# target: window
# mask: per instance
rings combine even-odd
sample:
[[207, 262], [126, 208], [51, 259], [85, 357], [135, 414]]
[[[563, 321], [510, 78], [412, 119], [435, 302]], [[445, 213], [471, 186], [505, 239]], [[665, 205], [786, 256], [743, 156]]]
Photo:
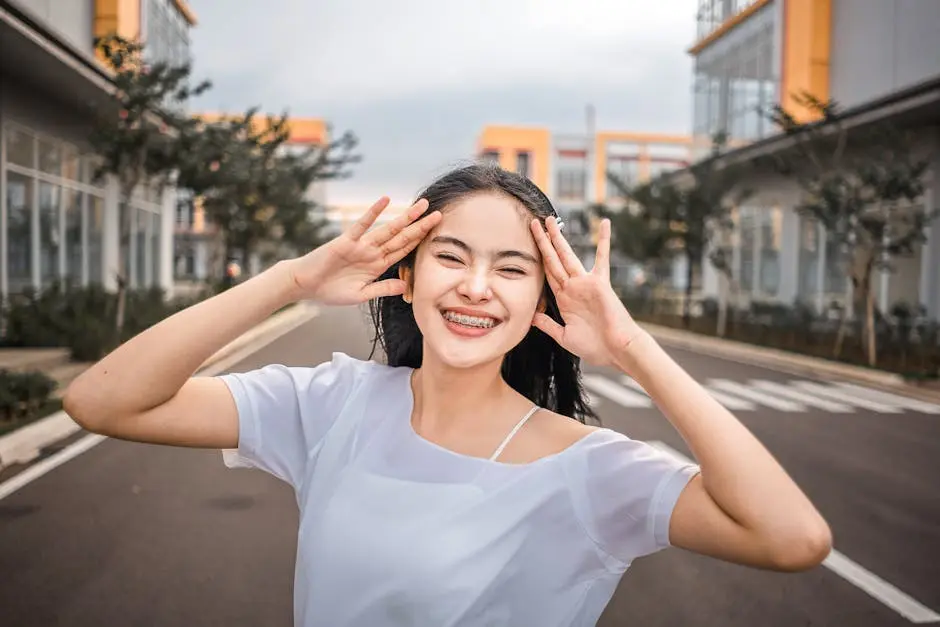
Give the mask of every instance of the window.
[[756, 231], [756, 219], [752, 208], [742, 208], [739, 216], [740, 268], [739, 276], [741, 290], [745, 293], [751, 293], [754, 287], [754, 263]]
[[176, 66], [185, 65], [189, 60], [190, 55], [189, 44], [189, 25], [173, 4], [172, 0], [145, 0], [146, 4], [144, 27], [145, 33], [145, 53], [151, 62], [163, 62]]
[[33, 191], [35, 183], [33, 179], [18, 173], [6, 171], [7, 220], [7, 259], [8, 289], [15, 293], [32, 286], [31, 264], [32, 248], [32, 228], [34, 195]]
[[819, 225], [814, 218], [806, 216], [800, 216], [800, 241], [798, 265], [799, 269], [798, 299], [805, 303], [814, 303], [819, 288], [818, 281], [818, 272], [820, 260], [820, 250]]
[[[728, 131], [730, 143], [752, 141], [768, 135], [774, 130], [766, 117], [769, 108], [776, 103], [778, 73], [774, 65], [774, 31], [776, 22], [774, 7], [769, 5], [759, 10], [705, 49], [696, 57], [693, 88], [693, 130], [700, 144], [707, 144], [710, 137], [721, 130]], [[737, 5], [725, 0], [702, 0], [699, 15], [717, 12], [719, 24], [738, 11]]]
[[583, 201], [586, 196], [586, 173], [582, 170], [560, 170], [557, 175], [557, 195], [559, 200], [572, 200]]
[[92, 181], [91, 174], [95, 164], [90, 155], [85, 155], [75, 146], [52, 137], [39, 135], [17, 125], [8, 124], [4, 129], [8, 161], [0, 165], [6, 184], [7, 216], [6, 249], [8, 293], [15, 293], [30, 288], [44, 289], [54, 282], [65, 280], [81, 285], [87, 281], [98, 282], [102, 280], [102, 249], [104, 206], [103, 181]]
[[780, 239], [782, 232], [782, 214], [779, 207], [767, 210], [763, 210], [760, 217], [761, 233], [760, 278], [759, 285], [761, 294], [772, 297], [778, 295], [780, 279], [780, 250], [781, 244]]
[[526, 178], [529, 178], [530, 153], [523, 151], [517, 152], [517, 159], [516, 172], [520, 175]]
[[[637, 158], [632, 157], [614, 156], [610, 155], [608, 158], [608, 176], [613, 178], [628, 189], [631, 188], [639, 182], [639, 170]], [[623, 198], [623, 196], [617, 185], [608, 178], [606, 181], [606, 195], [608, 200]]]
[[488, 150], [483, 152], [482, 156], [482, 160], [487, 163], [494, 165], [498, 165], [500, 156], [498, 151], [492, 150]]

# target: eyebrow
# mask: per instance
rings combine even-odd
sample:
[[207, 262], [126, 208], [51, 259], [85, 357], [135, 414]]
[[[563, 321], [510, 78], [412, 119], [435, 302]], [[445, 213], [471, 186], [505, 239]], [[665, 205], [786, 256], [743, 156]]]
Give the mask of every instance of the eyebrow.
[[[523, 259], [537, 265], [539, 264], [538, 259], [532, 255], [523, 251], [513, 250], [503, 250], [495, 253], [494, 257], [498, 259], [514, 257]], [[470, 255], [473, 251], [469, 245], [455, 237], [439, 235], [432, 239], [430, 243], [450, 244], [462, 249]]]

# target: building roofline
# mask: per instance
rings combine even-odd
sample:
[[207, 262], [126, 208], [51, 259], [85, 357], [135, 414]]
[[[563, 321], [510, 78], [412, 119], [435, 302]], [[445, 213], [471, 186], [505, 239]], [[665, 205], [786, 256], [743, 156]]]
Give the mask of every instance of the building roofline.
[[[7, 0], [0, 0], [0, 20], [8, 24], [61, 58], [65, 62], [80, 72], [92, 72], [94, 76], [86, 76], [95, 82], [104, 80], [108, 83], [99, 85], [109, 91], [114, 87], [113, 76], [97, 60], [94, 56], [84, 52], [36, 19]], [[38, 37], [46, 41], [37, 41]]]
[[[855, 127], [874, 122], [915, 107], [930, 104], [932, 100], [936, 100], [936, 105], [940, 107], [940, 74], [911, 86], [859, 104], [844, 110], [838, 118], [847, 128]], [[782, 131], [754, 142], [723, 153], [717, 157], [720, 161], [729, 164], [745, 159], [751, 159], [788, 148], [794, 143], [795, 139]], [[824, 121], [813, 123], [820, 128], [826, 125]]]
[[721, 24], [705, 36], [694, 43], [687, 51], [689, 55], [696, 56], [736, 27], [747, 20], [753, 15], [774, 0], [757, 0], [750, 5], [727, 19]]
[[198, 22], [198, 18], [186, 0], [172, 0], [175, 7], [191, 27], [196, 26]]

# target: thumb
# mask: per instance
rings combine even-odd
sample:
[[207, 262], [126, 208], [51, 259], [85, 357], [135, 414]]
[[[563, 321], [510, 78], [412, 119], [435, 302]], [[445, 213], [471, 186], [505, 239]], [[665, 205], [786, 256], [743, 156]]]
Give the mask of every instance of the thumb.
[[404, 293], [407, 286], [406, 281], [399, 279], [388, 279], [381, 281], [375, 282], [368, 285], [362, 290], [362, 296], [367, 300], [371, 300], [375, 298], [398, 295]]
[[537, 328], [546, 334], [554, 340], [560, 345], [564, 332], [564, 327], [555, 321], [547, 315], [543, 313], [536, 313], [533, 318], [532, 324]]

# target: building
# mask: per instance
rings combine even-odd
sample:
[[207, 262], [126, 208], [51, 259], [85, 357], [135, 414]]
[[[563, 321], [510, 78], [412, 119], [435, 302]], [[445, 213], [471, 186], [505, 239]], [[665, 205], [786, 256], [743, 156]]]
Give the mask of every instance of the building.
[[[592, 204], [605, 204], [612, 207], [620, 206], [624, 199], [616, 186], [611, 183], [609, 177], [614, 176], [628, 187], [648, 181], [662, 173], [681, 169], [689, 165], [694, 155], [693, 139], [687, 136], [617, 131], [602, 131], [578, 134], [553, 133], [547, 128], [490, 125], [484, 128], [477, 141], [477, 156], [504, 168], [527, 176], [547, 195], [566, 224], [566, 235], [589, 268], [593, 261], [593, 254], [596, 248], [596, 220], [585, 210]], [[615, 277], [619, 273], [628, 275], [633, 272], [628, 260], [620, 259], [615, 250], [612, 260]], [[681, 259], [672, 264], [670, 281], [678, 287], [685, 275]]]
[[[140, 189], [128, 207], [120, 207], [117, 181], [92, 182], [95, 159], [85, 142], [97, 111], [108, 106], [113, 88], [110, 72], [94, 54], [94, 37], [112, 32], [128, 37], [139, 37], [147, 43], [147, 54], [155, 58], [181, 60], [189, 57], [189, 32], [197, 20], [184, 0], [72, 0], [0, 0], [0, 246], [0, 291], [4, 297], [27, 288], [41, 288], [58, 279], [71, 279], [83, 284], [98, 283], [115, 290], [119, 259], [124, 258], [131, 285], [172, 288], [172, 229], [176, 191]], [[119, 221], [129, 219], [131, 237], [120, 238]]]
[[[242, 259], [231, 260], [225, 259], [224, 245], [215, 226], [206, 220], [205, 213], [198, 199], [181, 189], [175, 211], [173, 276], [177, 289], [199, 288], [204, 281], [221, 278], [223, 270], [229, 261], [236, 261], [250, 273], [255, 273], [266, 264], [258, 252], [247, 263]], [[329, 141], [326, 122], [322, 118], [288, 118], [288, 139], [282, 150], [302, 152], [314, 147], [326, 145]], [[326, 181], [316, 181], [307, 191], [307, 197], [313, 204], [311, 220], [326, 220]], [[231, 116], [215, 112], [204, 112], [196, 115], [206, 122], [215, 122]], [[254, 120], [259, 126], [267, 123], [267, 116], [258, 115]]]
[[[933, 161], [927, 191], [921, 202], [936, 211], [940, 202], [940, 49], [935, 40], [940, 28], [940, 2], [913, 2], [901, 0], [700, 0], [698, 10], [698, 37], [688, 52], [695, 58], [693, 130], [697, 155], [716, 131], [725, 130], [730, 138], [729, 150], [720, 158], [727, 163], [745, 162], [788, 148], [789, 142], [756, 109], [781, 104], [803, 121], [812, 120], [812, 111], [799, 107], [793, 97], [803, 91], [839, 103], [845, 112], [845, 126], [859, 128], [884, 120], [918, 131], [921, 144], [913, 148]], [[746, 302], [804, 303], [823, 313], [833, 302], [844, 306], [853, 290], [843, 261], [822, 226], [792, 210], [801, 196], [794, 181], [768, 171], [747, 182], [757, 193], [736, 211], [736, 232], [732, 243], [734, 272]], [[928, 242], [910, 257], [897, 258], [895, 272], [880, 272], [875, 279], [877, 306], [886, 314], [900, 302], [915, 308], [921, 305], [932, 318], [940, 318], [940, 225], [936, 220], [928, 230]], [[720, 278], [709, 263], [703, 263], [702, 291], [705, 297], [718, 297]]]

